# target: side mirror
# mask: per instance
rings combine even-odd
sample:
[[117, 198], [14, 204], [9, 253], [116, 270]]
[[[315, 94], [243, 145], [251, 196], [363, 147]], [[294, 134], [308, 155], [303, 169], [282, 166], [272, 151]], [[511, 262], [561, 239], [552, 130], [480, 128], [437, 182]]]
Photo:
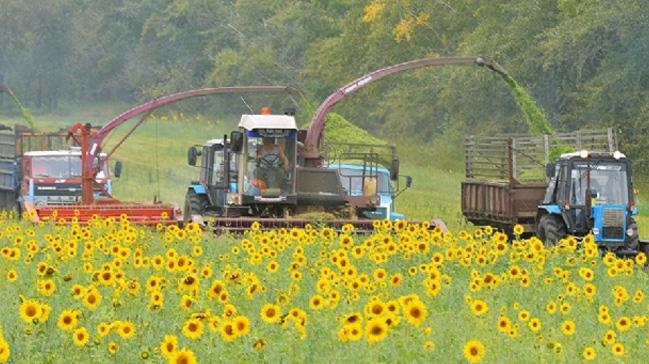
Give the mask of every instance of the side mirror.
[[555, 175], [556, 167], [555, 163], [550, 163], [546, 164], [546, 176], [549, 178], [553, 178]]
[[411, 176], [407, 176], [405, 177], [406, 179], [406, 188], [410, 188], [412, 185], [412, 180], [413, 180]]
[[398, 179], [399, 173], [400, 162], [398, 158], [396, 157], [394, 157], [391, 162], [390, 175], [391, 180], [395, 180]]
[[238, 131], [234, 131], [231, 133], [230, 140], [230, 150], [233, 152], [237, 153], [241, 151], [243, 146], [243, 133]]
[[195, 166], [197, 162], [197, 157], [201, 154], [199, 150], [194, 146], [192, 146], [188, 149], [187, 158], [188, 164], [192, 166]]
[[115, 163], [114, 169], [114, 173], [113, 173], [116, 178], [118, 178], [121, 176], [122, 168], [122, 162], [119, 160], [118, 159]]

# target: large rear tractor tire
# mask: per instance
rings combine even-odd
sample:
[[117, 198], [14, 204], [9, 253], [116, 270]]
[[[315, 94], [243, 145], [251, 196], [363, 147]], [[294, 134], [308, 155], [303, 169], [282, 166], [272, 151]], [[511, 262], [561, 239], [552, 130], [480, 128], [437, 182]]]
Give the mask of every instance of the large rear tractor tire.
[[552, 246], [567, 235], [567, 230], [564, 223], [561, 218], [555, 215], [548, 214], [541, 216], [537, 229], [537, 234], [540, 239], [544, 242], [546, 246]]
[[209, 205], [209, 202], [206, 196], [197, 194], [194, 190], [189, 190], [186, 195], [184, 207], [183, 212], [183, 220], [185, 224], [191, 222], [192, 215], [200, 215], [202, 216]]

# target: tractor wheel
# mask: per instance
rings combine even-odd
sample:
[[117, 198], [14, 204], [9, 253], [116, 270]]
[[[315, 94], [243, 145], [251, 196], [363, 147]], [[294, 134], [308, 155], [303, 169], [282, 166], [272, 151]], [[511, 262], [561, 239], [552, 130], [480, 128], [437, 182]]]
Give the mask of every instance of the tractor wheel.
[[628, 237], [628, 247], [631, 249], [635, 250], [639, 250], [641, 249], [638, 232], [636, 221], [632, 219], [627, 228], [628, 230], [629, 228], [633, 229], [634, 233], [631, 237]]
[[562, 220], [558, 216], [554, 215], [546, 214], [541, 217], [537, 229], [537, 234], [540, 239], [544, 242], [546, 246], [551, 246], [555, 245], [558, 241], [567, 235], [566, 228]]
[[185, 224], [191, 221], [191, 215], [203, 215], [209, 203], [205, 195], [201, 195], [197, 194], [194, 190], [189, 190], [186, 195], [184, 208], [183, 213], [183, 219]]

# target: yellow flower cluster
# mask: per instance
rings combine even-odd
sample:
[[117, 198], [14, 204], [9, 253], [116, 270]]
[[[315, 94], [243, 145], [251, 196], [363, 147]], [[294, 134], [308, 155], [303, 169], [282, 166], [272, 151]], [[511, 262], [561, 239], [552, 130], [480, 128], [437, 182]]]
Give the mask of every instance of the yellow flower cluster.
[[577, 359], [611, 361], [621, 357], [634, 362], [649, 354], [649, 335], [645, 334], [649, 308], [645, 299], [647, 256], [625, 258], [609, 253], [601, 254], [591, 235], [580, 240], [570, 237], [549, 248], [536, 238], [523, 239], [519, 228], [512, 237], [488, 227], [454, 233], [424, 224], [375, 220], [373, 234], [358, 234], [351, 224], [337, 229], [312, 226], [264, 231], [258, 223], [241, 235], [214, 235], [203, 232], [198, 225], [141, 227], [131, 225], [126, 217], [91, 220], [87, 225], [64, 224], [55, 217], [39, 225], [18, 222], [0, 213], [0, 287], [8, 302], [0, 308], [4, 318], [0, 346], [0, 361], [48, 362], [64, 355], [71, 361], [105, 361], [136, 362], [150, 357], [174, 363], [212, 362], [215, 351], [226, 361], [280, 361], [287, 350], [297, 354], [296, 361], [308, 361], [316, 355], [333, 356], [333, 361], [426, 361], [459, 362], [502, 361], [501, 355], [535, 358], [550, 362]]

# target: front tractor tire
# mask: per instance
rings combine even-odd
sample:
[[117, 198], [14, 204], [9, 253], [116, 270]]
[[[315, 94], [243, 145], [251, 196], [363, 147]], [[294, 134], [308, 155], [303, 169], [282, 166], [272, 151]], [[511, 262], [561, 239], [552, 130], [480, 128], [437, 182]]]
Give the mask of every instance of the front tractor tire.
[[207, 196], [198, 194], [191, 188], [187, 193], [185, 198], [185, 202], [183, 212], [183, 220], [185, 224], [191, 222], [192, 215], [198, 215], [203, 216], [209, 204]]
[[[627, 229], [631, 229], [634, 231], [633, 232], [632, 236], [627, 236], [628, 241], [627, 245], [629, 249], [641, 251], [642, 245], [641, 247], [638, 231], [637, 224], [634, 219], [631, 219], [630, 223], [627, 227]], [[646, 250], [646, 245], [645, 248]]]
[[540, 239], [544, 242], [546, 246], [552, 246], [567, 235], [567, 230], [563, 221], [559, 216], [549, 214], [545, 214], [540, 218], [537, 229], [537, 234]]

